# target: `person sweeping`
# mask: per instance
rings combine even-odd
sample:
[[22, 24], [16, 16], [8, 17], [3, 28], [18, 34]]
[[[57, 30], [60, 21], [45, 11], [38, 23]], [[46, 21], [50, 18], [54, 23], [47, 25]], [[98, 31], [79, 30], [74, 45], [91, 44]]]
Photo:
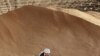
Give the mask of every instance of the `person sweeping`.
[[50, 56], [50, 49], [48, 48], [46, 48], [42, 51], [41, 52], [39, 55], [40, 56]]

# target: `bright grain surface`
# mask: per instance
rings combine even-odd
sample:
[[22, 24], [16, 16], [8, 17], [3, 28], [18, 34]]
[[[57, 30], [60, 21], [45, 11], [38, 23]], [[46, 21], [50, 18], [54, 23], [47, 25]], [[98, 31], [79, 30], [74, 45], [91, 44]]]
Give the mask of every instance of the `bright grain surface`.
[[26, 6], [21, 8], [7, 13], [0, 16], [0, 56], [35, 56], [33, 55], [37, 56], [40, 51], [44, 48], [47, 47], [51, 49], [51, 56], [99, 56], [100, 48], [100, 27], [86, 21], [80, 18], [70, 15], [69, 14], [57, 11], [55, 11], [48, 9], [40, 7], [30, 6]]

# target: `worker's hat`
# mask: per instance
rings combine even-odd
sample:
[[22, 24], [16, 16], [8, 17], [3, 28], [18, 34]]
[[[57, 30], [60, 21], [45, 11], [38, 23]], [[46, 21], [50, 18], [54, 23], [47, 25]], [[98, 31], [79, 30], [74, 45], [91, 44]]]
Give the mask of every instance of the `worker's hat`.
[[50, 49], [49, 48], [45, 48], [44, 51], [44, 53], [50, 53]]

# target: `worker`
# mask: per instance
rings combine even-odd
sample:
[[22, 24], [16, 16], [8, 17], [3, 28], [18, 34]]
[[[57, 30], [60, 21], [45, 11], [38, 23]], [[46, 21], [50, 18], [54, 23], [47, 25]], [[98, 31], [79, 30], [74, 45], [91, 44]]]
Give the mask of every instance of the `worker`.
[[50, 49], [49, 48], [45, 48], [39, 55], [40, 56], [50, 56]]

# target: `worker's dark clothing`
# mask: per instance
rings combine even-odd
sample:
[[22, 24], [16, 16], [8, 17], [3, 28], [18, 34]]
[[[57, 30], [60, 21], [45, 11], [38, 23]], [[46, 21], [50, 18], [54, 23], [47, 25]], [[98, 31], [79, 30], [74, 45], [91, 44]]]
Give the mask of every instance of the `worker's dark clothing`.
[[44, 53], [41, 53], [40, 56], [44, 56]]

